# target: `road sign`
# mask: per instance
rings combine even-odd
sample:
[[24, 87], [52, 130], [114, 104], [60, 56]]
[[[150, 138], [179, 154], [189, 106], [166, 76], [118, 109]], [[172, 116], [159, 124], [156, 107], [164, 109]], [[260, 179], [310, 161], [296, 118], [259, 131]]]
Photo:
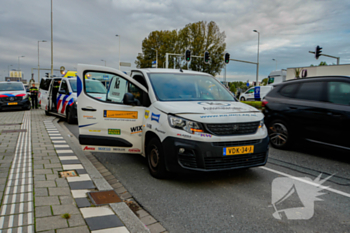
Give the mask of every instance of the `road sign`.
[[103, 75], [103, 80], [109, 80], [109, 76], [107, 75]]
[[249, 86], [249, 82], [248, 81], [246, 85], [247, 85], [248, 88]]

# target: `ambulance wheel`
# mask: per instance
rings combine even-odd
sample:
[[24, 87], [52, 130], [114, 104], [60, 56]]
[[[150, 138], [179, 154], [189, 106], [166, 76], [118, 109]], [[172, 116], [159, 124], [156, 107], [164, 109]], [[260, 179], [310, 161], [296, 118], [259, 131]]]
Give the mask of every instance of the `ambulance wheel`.
[[161, 142], [160, 142], [158, 138], [152, 138], [149, 142], [146, 149], [147, 161], [149, 170], [151, 175], [156, 178], [159, 179], [165, 178], [167, 177], [167, 173], [165, 165], [164, 157], [164, 153]]
[[74, 117], [72, 113], [72, 111], [70, 111], [70, 108], [67, 108], [66, 111], [66, 115], [67, 123], [72, 124], [74, 123]]

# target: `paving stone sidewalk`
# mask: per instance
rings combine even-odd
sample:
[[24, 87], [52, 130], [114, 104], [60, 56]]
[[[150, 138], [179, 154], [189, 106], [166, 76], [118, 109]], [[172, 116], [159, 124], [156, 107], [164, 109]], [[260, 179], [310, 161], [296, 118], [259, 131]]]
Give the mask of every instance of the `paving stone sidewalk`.
[[[9, 232], [83, 233], [87, 232], [106, 233], [147, 232], [147, 228], [141, 231], [126, 228], [125, 216], [119, 217], [112, 205], [94, 206], [86, 194], [90, 192], [99, 191], [99, 185], [90, 176], [88, 172], [64, 139], [53, 121], [55, 117], [45, 115], [43, 110], [32, 110], [30, 111], [0, 112], [0, 196], [2, 197], [0, 213], [0, 233]], [[60, 178], [59, 172], [64, 170], [73, 170], [78, 173], [77, 177]], [[63, 214], [68, 214], [70, 218], [64, 218]], [[14, 130], [21, 130], [15, 133]]]

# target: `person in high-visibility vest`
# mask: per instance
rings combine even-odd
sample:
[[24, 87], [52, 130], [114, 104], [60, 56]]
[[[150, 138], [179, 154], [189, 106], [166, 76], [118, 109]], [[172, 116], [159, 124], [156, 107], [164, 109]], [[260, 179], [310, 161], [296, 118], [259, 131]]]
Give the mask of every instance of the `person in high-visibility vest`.
[[38, 106], [38, 88], [34, 86], [36, 85], [33, 83], [31, 88], [29, 89], [30, 93], [30, 94], [32, 105], [33, 110], [35, 107], [37, 110]]

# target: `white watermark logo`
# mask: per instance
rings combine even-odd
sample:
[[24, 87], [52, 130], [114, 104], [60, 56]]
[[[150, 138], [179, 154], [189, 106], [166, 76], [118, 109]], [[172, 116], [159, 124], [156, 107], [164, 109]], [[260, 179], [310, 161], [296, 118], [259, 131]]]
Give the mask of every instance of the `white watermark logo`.
[[289, 220], [307, 220], [313, 217], [314, 213], [314, 201], [323, 201], [317, 197], [326, 194], [319, 191], [327, 189], [329, 187], [322, 186], [323, 183], [333, 176], [333, 175], [321, 180], [321, 174], [314, 180], [307, 177], [299, 178], [294, 179], [289, 177], [279, 177], [274, 179], [272, 183], [272, 205], [275, 211], [272, 216], [277, 219], [287, 218]]

